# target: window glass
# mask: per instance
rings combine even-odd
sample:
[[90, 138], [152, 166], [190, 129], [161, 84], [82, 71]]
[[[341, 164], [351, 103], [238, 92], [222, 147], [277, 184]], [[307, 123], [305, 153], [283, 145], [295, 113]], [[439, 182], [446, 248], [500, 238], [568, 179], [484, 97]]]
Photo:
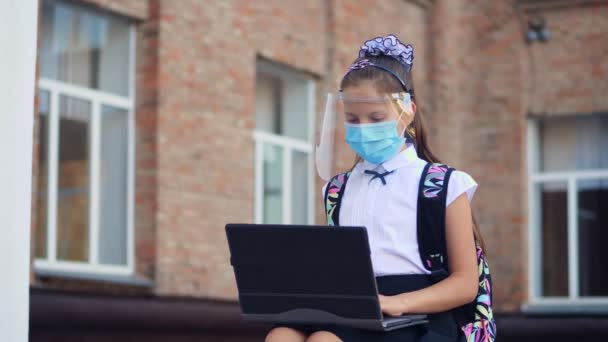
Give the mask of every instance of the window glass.
[[104, 105], [101, 112], [101, 134], [100, 187], [99, 261], [104, 264], [123, 265], [127, 263], [127, 203], [127, 192], [128, 184], [127, 180], [128, 168], [128, 114], [126, 110]]
[[42, 43], [40, 53], [40, 77], [73, 84], [125, 96], [129, 96], [130, 72], [130, 25], [127, 20], [107, 14], [92, 11], [84, 7], [68, 5], [57, 1], [44, 1], [42, 11]]
[[539, 121], [540, 143], [540, 153], [541, 157], [540, 164], [540, 172], [548, 172], [567, 171], [597, 169], [608, 169], [608, 115], [587, 115], [585, 116], [544, 119]]
[[568, 231], [567, 188], [566, 183], [547, 183], [537, 185], [536, 189], [541, 202], [541, 209], [540, 222], [542, 234], [542, 290], [544, 296], [568, 296]]
[[89, 153], [91, 104], [86, 101], [65, 96], [60, 96], [60, 103], [58, 183], [57, 214], [57, 258], [62, 260], [77, 261], [88, 261], [89, 239], [89, 225], [90, 157]]

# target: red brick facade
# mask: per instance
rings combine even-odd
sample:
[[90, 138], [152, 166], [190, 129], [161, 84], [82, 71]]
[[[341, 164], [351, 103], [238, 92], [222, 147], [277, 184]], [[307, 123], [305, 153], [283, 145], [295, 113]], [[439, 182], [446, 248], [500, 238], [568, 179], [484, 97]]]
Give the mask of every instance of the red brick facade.
[[[262, 58], [296, 69], [315, 78], [318, 110], [322, 109], [325, 92], [335, 89], [343, 72], [356, 55], [359, 44], [370, 37], [392, 33], [415, 46], [415, 79], [420, 109], [427, 115], [432, 145], [445, 162], [470, 173], [481, 184], [473, 205], [486, 241], [495, 285], [495, 301], [498, 312], [518, 311], [527, 298], [527, 200], [526, 129], [528, 114], [557, 115], [608, 111], [608, 3], [604, 1], [498, 1], [470, 0], [312, 1], [84, 0], [80, 1], [133, 19], [137, 26], [136, 111], [136, 157], [135, 242], [137, 275], [153, 281], [153, 293], [164, 296], [188, 296], [235, 299], [236, 291], [225, 239], [224, 225], [229, 222], [252, 222], [254, 210], [254, 155], [253, 142], [256, 59]], [[525, 39], [528, 19], [536, 14], [544, 17], [552, 34], [549, 42], [528, 44]], [[322, 223], [322, 214], [317, 210], [317, 221]]]

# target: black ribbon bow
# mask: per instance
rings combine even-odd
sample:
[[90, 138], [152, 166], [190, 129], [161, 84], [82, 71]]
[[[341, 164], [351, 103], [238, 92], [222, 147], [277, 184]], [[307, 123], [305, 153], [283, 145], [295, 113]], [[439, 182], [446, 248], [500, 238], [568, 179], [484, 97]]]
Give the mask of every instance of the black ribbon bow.
[[388, 171], [381, 173], [376, 171], [370, 170], [364, 170], [365, 174], [369, 174], [373, 175], [369, 182], [372, 183], [370, 182], [377, 178], [378, 178], [382, 181], [383, 185], [386, 185], [387, 184], [385, 179], [385, 175], [386, 176], [394, 172], [394, 170], [392, 171]]

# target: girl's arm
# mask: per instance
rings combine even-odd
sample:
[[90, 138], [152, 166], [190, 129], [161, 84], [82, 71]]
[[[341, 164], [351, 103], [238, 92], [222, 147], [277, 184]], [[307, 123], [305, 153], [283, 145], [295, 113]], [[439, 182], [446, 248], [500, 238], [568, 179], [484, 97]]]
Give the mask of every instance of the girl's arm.
[[443, 312], [470, 302], [476, 297], [478, 288], [478, 278], [476, 252], [473, 231], [473, 226], [471, 210], [466, 194], [462, 194], [447, 207], [446, 214], [446, 237], [449, 268], [451, 272], [447, 278], [429, 287], [415, 291], [392, 296], [380, 296], [380, 302], [383, 312], [394, 316], [406, 313], [426, 313]]

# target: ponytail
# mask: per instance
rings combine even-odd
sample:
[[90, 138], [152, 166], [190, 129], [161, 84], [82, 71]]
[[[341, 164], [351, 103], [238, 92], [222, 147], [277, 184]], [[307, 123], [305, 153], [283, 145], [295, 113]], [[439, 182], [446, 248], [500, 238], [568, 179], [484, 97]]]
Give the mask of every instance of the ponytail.
[[[428, 143], [426, 126], [422, 112], [419, 107], [411, 125], [406, 131], [407, 134], [414, 139], [416, 151], [420, 158], [430, 163], [442, 163], [441, 161], [431, 150]], [[474, 213], [472, 209], [471, 210], [474, 237], [476, 241], [482, 248], [485, 252], [485, 243]]]
[[431, 151], [428, 142], [426, 124], [423, 117], [422, 112], [420, 108], [418, 108], [413, 121], [407, 131], [410, 136], [414, 139], [415, 143], [416, 151], [419, 157], [424, 160], [430, 163], [441, 163], [440, 159]]

